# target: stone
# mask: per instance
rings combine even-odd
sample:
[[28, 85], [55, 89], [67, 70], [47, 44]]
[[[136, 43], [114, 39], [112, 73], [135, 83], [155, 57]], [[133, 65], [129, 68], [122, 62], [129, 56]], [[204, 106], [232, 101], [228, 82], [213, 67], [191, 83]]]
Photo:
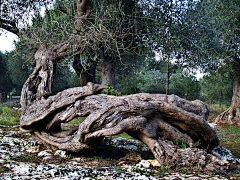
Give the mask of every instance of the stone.
[[217, 128], [217, 124], [215, 123], [208, 123], [211, 128], [215, 130]]
[[152, 167], [161, 167], [161, 164], [155, 159], [153, 160], [151, 160], [150, 163]]
[[66, 158], [67, 156], [66, 155], [66, 151], [61, 150], [57, 150], [54, 155], [62, 157], [62, 158]]
[[[6, 180], [19, 179], [24, 179], [28, 180], [35, 179], [40, 179], [44, 180], [51, 179], [56, 180], [63, 179], [82, 179], [87, 180], [102, 179], [127, 180], [136, 179], [147, 179], [151, 180], [164, 179], [178, 179], [182, 180], [188, 178], [188, 180], [193, 179], [198, 177], [204, 179], [204, 177], [208, 179], [215, 180], [227, 180], [226, 177], [216, 175], [210, 176], [204, 176], [204, 172], [201, 176], [199, 175], [189, 174], [187, 175], [179, 173], [168, 173], [163, 176], [165, 177], [155, 177], [151, 175], [147, 175], [141, 172], [135, 172], [136, 167], [130, 166], [122, 166], [121, 171], [117, 171], [115, 168], [105, 167], [84, 167], [80, 166], [78, 162], [82, 162], [83, 159], [81, 157], [77, 157], [72, 159], [65, 159], [67, 163], [61, 164], [48, 164], [48, 160], [55, 157], [52, 155], [52, 151], [48, 150], [43, 151], [39, 152], [34, 152], [34, 149], [38, 147], [41, 143], [30, 138], [25, 139], [15, 135], [19, 133], [17, 133], [6, 131], [0, 131], [0, 135], [4, 138], [0, 138], [0, 166], [8, 170], [5, 172], [1, 172], [1, 176], [0, 179]], [[20, 156], [29, 153], [30, 148], [32, 150], [31, 153], [36, 155], [41, 154], [49, 156], [40, 156], [43, 160], [36, 163], [22, 162], [18, 162], [17, 160]], [[154, 160], [142, 160], [139, 164], [139, 169], [144, 172], [148, 171], [148, 174], [153, 174], [157, 172], [156, 170], [152, 170], [151, 167]], [[127, 154], [126, 158], [130, 160], [130, 155], [134, 158], [138, 158], [138, 156], [135, 156], [136, 152], [131, 152]], [[131, 141], [120, 139], [121, 143], [117, 142], [123, 145], [128, 143], [128, 142], [132, 143], [137, 141]], [[10, 141], [16, 145], [12, 146], [9, 146], [8, 143]], [[142, 145], [134, 144], [141, 150]], [[204, 159], [205, 156], [201, 157], [201, 153], [199, 157]], [[191, 153], [187, 151], [186, 153]]]
[[40, 146], [31, 146], [26, 148], [28, 149], [26, 151], [30, 153], [38, 153], [40, 150]]
[[43, 161], [46, 161], [54, 158], [53, 157], [52, 155], [47, 155], [49, 156], [45, 156], [43, 159]]
[[137, 164], [136, 167], [141, 168], [150, 168], [151, 166], [151, 160], [143, 160]]
[[13, 168], [14, 173], [21, 175], [25, 175], [29, 174], [30, 168], [31, 167], [27, 164], [20, 164], [20, 166], [15, 166], [17, 167]]
[[40, 157], [52, 156], [52, 154], [50, 154], [48, 150], [45, 150], [38, 153], [39, 158]]

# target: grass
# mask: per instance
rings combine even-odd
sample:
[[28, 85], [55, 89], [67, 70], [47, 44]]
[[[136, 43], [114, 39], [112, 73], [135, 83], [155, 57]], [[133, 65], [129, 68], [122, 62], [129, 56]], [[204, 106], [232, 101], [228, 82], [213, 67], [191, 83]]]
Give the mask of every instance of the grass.
[[112, 136], [115, 137], [120, 137], [128, 139], [133, 139], [133, 137], [132, 137], [126, 133], [122, 133], [120, 134]]
[[226, 127], [219, 127], [219, 132], [226, 133], [235, 134], [239, 134], [240, 136], [240, 127], [228, 126], [224, 126]]
[[75, 118], [68, 123], [70, 125], [78, 125], [84, 121], [87, 117], [78, 117], [76, 118]]
[[218, 127], [216, 131], [220, 141], [220, 145], [227, 148], [232, 151], [232, 152], [236, 157], [240, 158], [240, 150], [239, 152], [240, 146], [240, 127], [224, 126], [226, 127]]
[[2, 106], [4, 107], [0, 107], [0, 125], [16, 125], [20, 123], [20, 114], [21, 116], [20, 112], [14, 110], [6, 106]]

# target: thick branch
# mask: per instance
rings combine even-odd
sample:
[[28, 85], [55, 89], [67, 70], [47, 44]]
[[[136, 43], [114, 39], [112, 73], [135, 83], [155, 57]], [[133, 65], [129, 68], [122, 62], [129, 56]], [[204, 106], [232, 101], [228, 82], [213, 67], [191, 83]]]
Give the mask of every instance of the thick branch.
[[19, 31], [19, 29], [18, 29], [15, 21], [6, 20], [4, 19], [0, 19], [0, 28], [4, 29], [14, 34], [18, 35]]

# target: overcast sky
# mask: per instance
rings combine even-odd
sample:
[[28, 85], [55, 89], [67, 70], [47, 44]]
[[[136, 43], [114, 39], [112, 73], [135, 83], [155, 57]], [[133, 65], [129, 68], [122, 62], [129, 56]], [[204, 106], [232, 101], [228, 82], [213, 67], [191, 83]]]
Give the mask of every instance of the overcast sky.
[[12, 33], [6, 32], [5, 32], [1, 34], [0, 37], [0, 51], [4, 52], [6, 51], [10, 51], [15, 49], [14, 42], [13, 44], [14, 40], [17, 41], [18, 37]]

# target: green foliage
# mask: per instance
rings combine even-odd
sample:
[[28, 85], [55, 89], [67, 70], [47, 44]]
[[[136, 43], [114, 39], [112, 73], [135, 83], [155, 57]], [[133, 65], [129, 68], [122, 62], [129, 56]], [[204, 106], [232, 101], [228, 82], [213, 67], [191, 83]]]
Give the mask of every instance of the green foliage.
[[27, 162], [34, 163], [39, 162], [39, 160], [37, 156], [33, 154], [28, 155], [30, 154], [22, 154], [15, 159], [19, 162]]
[[153, 173], [151, 171], [147, 169], [142, 169], [144, 168], [140, 169], [136, 167], [132, 167], [132, 171], [135, 172], [147, 175], [151, 175]]
[[158, 168], [158, 172], [153, 175], [157, 176], [162, 175], [168, 172], [169, 172], [169, 168], [166, 166], [162, 166]]
[[147, 71], [143, 71], [139, 73], [139, 76], [140, 80], [137, 86], [140, 92], [153, 93], [165, 93], [165, 85], [166, 75], [162, 73], [158, 70], [149, 70]]
[[1, 107], [0, 108], [0, 124], [5, 125], [15, 125], [19, 124], [20, 120], [20, 117], [21, 113], [10, 108], [5, 106]]
[[79, 79], [78, 75], [74, 72], [75, 73], [72, 73], [69, 79], [69, 87], [79, 87], [80, 85]]
[[16, 95], [17, 92], [15, 88], [10, 92], [10, 96], [12, 96]]
[[186, 143], [181, 141], [180, 139], [176, 139], [173, 143], [183, 149], [186, 149], [187, 148], [187, 144]]
[[228, 104], [228, 106], [231, 102], [232, 93], [233, 79], [230, 73], [225, 71], [226, 72], [217, 71], [219, 72], [211, 73], [209, 75], [205, 75], [200, 81], [201, 90], [201, 94], [205, 102], [207, 102], [211, 104], [217, 103], [221, 105], [222, 104]]
[[111, 85], [112, 84], [108, 83], [107, 86], [102, 93], [104, 94], [116, 96], [121, 96], [121, 93], [117, 92]]
[[12, 90], [14, 86], [13, 85], [11, 80], [9, 76], [10, 72], [7, 67], [8, 60], [7, 56], [0, 51], [0, 78], [1, 76], [0, 81], [0, 90], [5, 92], [6, 93]]
[[218, 136], [220, 141], [220, 145], [231, 150], [231, 151], [235, 157], [240, 158], [240, 150], [239, 152], [240, 144], [240, 127], [234, 127], [229, 125], [229, 126], [222, 127], [218, 127], [216, 130]]
[[[23, 85], [32, 71], [34, 66], [34, 63], [30, 61], [28, 61], [25, 52], [26, 54], [25, 50], [26, 46], [22, 46], [21, 43], [17, 43], [19, 44], [16, 44], [16, 49], [13, 51], [6, 54], [7, 56], [7, 68], [9, 76], [10, 77], [15, 89], [16, 89], [16, 94], [19, 96]], [[26, 52], [29, 53], [30, 53], [30, 51]]]

